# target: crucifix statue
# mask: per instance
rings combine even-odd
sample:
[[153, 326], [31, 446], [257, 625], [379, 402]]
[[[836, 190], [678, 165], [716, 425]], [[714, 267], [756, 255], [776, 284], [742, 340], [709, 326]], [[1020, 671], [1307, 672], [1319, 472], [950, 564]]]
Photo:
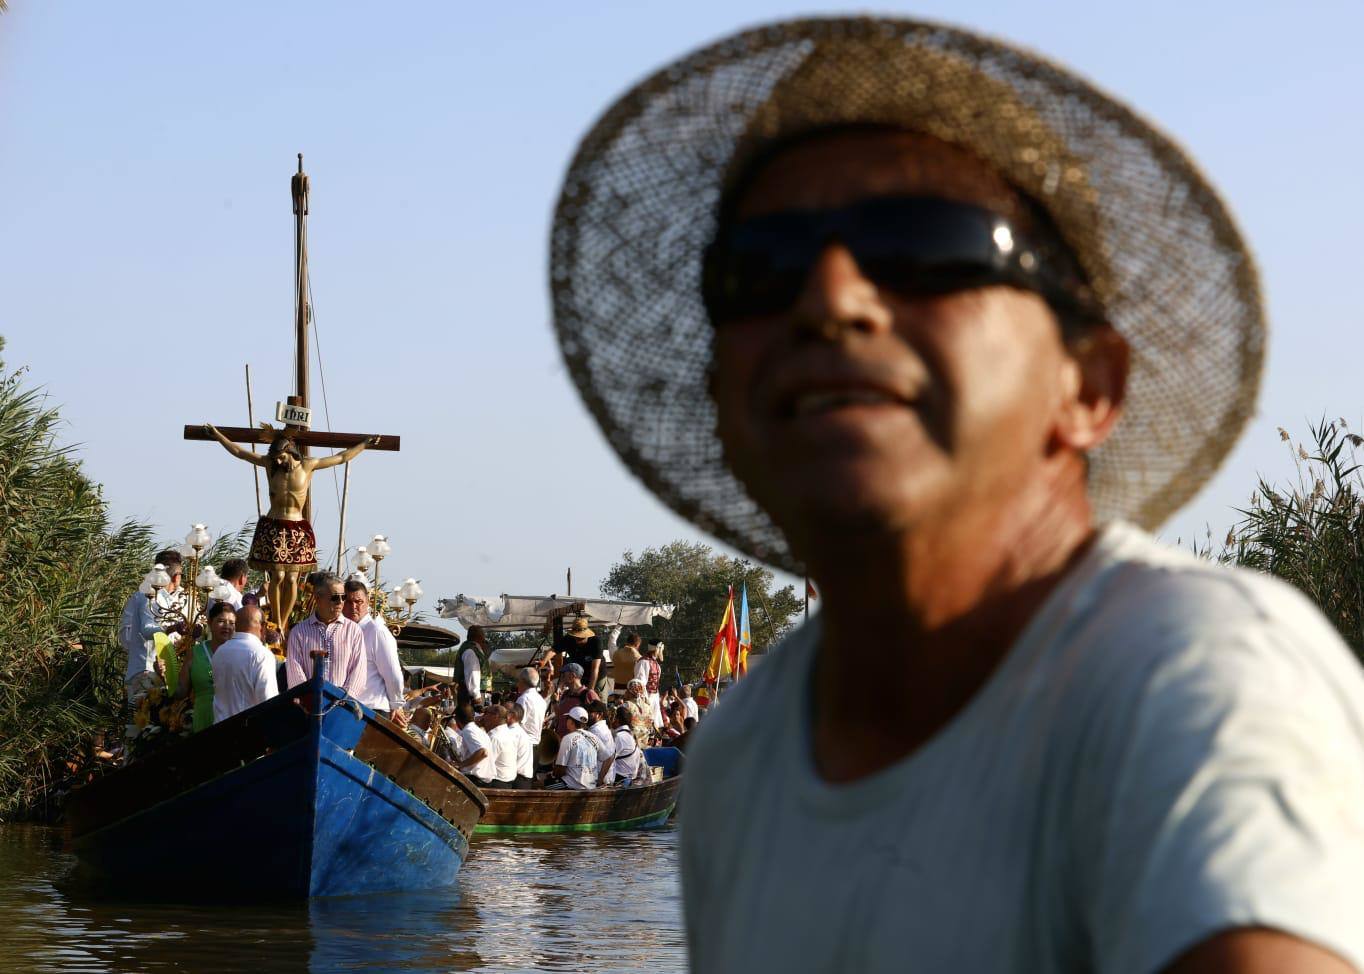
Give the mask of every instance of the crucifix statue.
[[270, 616], [280, 631], [284, 632], [298, 594], [300, 576], [317, 568], [316, 536], [305, 510], [314, 471], [347, 463], [367, 448], [382, 446], [385, 437], [342, 434], [323, 434], [322, 439], [334, 440], [338, 437], [356, 441], [340, 453], [320, 458], [302, 456], [299, 444], [314, 442], [318, 435], [304, 432], [261, 430], [271, 437], [268, 452], [263, 455], [245, 449], [211, 424], [203, 424], [202, 432], [215, 439], [232, 455], [265, 469], [270, 499], [269, 511], [258, 519], [249, 554], [248, 565], [267, 573]]
[[[233, 455], [267, 471], [270, 501], [269, 511], [258, 520], [249, 555], [250, 566], [267, 573], [270, 617], [283, 635], [298, 595], [300, 576], [317, 568], [316, 539], [311, 523], [311, 482], [314, 471], [347, 463], [365, 449], [399, 450], [399, 437], [308, 431], [305, 426], [289, 426], [279, 431], [269, 428], [216, 427], [207, 424], [184, 427], [185, 440], [216, 440]], [[308, 301], [307, 225], [309, 181], [302, 168], [302, 155], [291, 183], [295, 224], [295, 357], [297, 394], [287, 400], [307, 413], [309, 362], [307, 330], [311, 319]], [[309, 446], [341, 448], [342, 452], [322, 458], [309, 457]], [[243, 448], [239, 444], [268, 444], [265, 456]]]

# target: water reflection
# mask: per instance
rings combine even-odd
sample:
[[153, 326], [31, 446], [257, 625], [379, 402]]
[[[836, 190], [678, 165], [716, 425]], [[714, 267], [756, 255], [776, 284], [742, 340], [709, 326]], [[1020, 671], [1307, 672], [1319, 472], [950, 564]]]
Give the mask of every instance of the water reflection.
[[[681, 971], [685, 964], [676, 873], [675, 834], [670, 830], [648, 833], [519, 838], [479, 837], [456, 888], [416, 890], [397, 895], [322, 899], [303, 904], [252, 907], [133, 902], [110, 898], [73, 878], [73, 860], [61, 850], [61, 835], [51, 830], [11, 826], [0, 830], [0, 966], [6, 969], [117, 972], [185, 970], [234, 972], [296, 971]], [[175, 889], [175, 850], [148, 850], [148, 869], [166, 871], [168, 893]]]

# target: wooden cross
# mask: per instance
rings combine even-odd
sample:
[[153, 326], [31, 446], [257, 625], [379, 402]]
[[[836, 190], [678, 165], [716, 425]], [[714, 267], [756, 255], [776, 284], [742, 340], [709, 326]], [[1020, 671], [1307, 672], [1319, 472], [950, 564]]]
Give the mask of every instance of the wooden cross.
[[[311, 446], [342, 449], [355, 445], [371, 438], [372, 434], [361, 434], [305, 431], [294, 427], [285, 427], [286, 431], [298, 446]], [[262, 428], [234, 427], [219, 426], [219, 430], [229, 439], [236, 443], [268, 445], [280, 431]], [[369, 446], [370, 450], [391, 451], [400, 451], [400, 435], [379, 435], [379, 443]], [[184, 440], [214, 441], [212, 436], [200, 425], [185, 425], [184, 430]]]

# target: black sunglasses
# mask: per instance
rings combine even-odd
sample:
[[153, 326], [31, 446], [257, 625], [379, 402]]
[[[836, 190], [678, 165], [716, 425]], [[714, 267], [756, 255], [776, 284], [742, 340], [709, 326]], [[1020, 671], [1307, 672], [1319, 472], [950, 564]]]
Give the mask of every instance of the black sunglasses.
[[344, 595], [335, 593], [328, 596], [328, 601], [337, 604], [344, 602]]
[[862, 272], [878, 286], [905, 297], [927, 296], [992, 285], [1010, 285], [1039, 294], [1064, 318], [1101, 319], [1102, 315], [1073, 257], [1059, 246], [1046, 246], [1021, 234], [1005, 217], [980, 206], [933, 197], [876, 197], [836, 209], [781, 211], [742, 221], [725, 228], [705, 252], [702, 287], [704, 300], [713, 324], [786, 311], [796, 302], [815, 263], [831, 242], [838, 241], [849, 249]]

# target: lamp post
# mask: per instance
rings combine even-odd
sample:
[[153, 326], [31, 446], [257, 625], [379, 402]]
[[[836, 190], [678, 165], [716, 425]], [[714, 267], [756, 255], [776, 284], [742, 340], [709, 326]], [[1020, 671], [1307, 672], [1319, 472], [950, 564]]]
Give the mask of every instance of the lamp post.
[[391, 552], [391, 546], [384, 535], [376, 534], [366, 549], [368, 555], [374, 559], [374, 590], [380, 590], [380, 564]]

